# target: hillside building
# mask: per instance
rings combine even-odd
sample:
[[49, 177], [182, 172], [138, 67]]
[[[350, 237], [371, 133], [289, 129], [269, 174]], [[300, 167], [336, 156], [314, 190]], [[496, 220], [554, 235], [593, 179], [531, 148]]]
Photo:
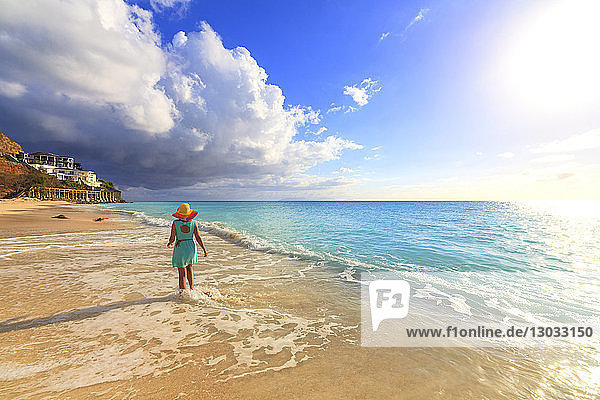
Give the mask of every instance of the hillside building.
[[82, 170], [81, 164], [74, 161], [73, 157], [57, 155], [50, 153], [43, 152], [29, 153], [21, 152], [16, 155], [16, 158], [47, 174], [54, 176], [62, 180], [80, 183], [96, 189], [102, 185], [98, 180], [94, 171], [86, 171]]

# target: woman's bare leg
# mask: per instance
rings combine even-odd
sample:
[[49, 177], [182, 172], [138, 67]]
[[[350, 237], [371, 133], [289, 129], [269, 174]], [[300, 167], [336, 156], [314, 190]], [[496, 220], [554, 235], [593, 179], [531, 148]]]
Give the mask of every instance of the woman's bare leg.
[[186, 268], [184, 267], [179, 267], [181, 268], [176, 268], [178, 269], [179, 279], [179, 289], [184, 290], [186, 287], [185, 281], [186, 277]]
[[190, 287], [190, 290], [193, 290], [194, 288], [193, 286], [194, 280], [192, 268], [192, 265], [190, 264], [185, 268], [188, 282]]

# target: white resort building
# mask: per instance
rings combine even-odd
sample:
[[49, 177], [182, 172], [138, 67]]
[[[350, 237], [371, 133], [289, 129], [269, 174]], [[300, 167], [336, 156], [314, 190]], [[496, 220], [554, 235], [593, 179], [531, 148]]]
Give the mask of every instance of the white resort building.
[[97, 179], [94, 171], [86, 171], [82, 170], [81, 164], [74, 161], [74, 157], [62, 156], [44, 152], [28, 153], [20, 152], [16, 157], [20, 160], [43, 172], [56, 177], [59, 179], [64, 180], [81, 183], [94, 188], [98, 188], [102, 185]]

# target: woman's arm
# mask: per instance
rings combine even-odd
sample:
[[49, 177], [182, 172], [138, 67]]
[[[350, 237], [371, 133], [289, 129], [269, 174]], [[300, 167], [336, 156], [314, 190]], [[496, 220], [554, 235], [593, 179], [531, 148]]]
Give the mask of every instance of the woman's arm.
[[175, 242], [176, 234], [176, 229], [173, 221], [171, 228], [171, 231], [169, 241], [167, 245], [167, 247], [172, 247], [174, 240]]
[[194, 235], [197, 241], [200, 245], [204, 252], [204, 257], [208, 256], [207, 255], [207, 252], [203, 242], [200, 236], [197, 224], [196, 222], [194, 225]]

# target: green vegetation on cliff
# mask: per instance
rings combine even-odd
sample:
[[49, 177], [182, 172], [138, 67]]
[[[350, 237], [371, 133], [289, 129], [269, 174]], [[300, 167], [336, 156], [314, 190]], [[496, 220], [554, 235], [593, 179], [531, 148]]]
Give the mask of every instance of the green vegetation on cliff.
[[99, 180], [101, 183], [101, 189], [109, 190], [113, 191], [117, 189], [115, 187], [113, 183], [113, 182], [99, 179], [101, 180]]
[[0, 198], [7, 198], [14, 197], [33, 186], [55, 187], [60, 188], [83, 189], [91, 189], [83, 184], [73, 182], [63, 181], [53, 176], [48, 175], [31, 167], [7, 159], [3, 157], [0, 160]]

